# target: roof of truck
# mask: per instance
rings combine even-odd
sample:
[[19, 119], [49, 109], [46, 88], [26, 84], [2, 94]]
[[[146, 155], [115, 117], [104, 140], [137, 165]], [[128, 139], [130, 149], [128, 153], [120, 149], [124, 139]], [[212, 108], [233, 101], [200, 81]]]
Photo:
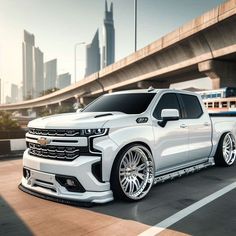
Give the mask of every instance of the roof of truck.
[[125, 90], [111, 93], [114, 94], [119, 94], [136, 93], [155, 93], [164, 92], [166, 91], [178, 93], [181, 92], [179, 93], [190, 94], [194, 94], [199, 95], [197, 94], [196, 93], [184, 90], [168, 89], [169, 88], [164, 89], [160, 89], [149, 87], [151, 88], [145, 89], [141, 89]]

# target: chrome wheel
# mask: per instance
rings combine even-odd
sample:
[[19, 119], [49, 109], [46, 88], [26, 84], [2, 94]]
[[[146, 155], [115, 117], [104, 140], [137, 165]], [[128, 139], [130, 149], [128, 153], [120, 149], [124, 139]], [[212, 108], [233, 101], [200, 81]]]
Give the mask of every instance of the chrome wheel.
[[122, 190], [126, 196], [130, 199], [137, 200], [143, 198], [149, 191], [153, 183], [154, 175], [154, 168], [153, 163], [152, 156], [149, 150], [142, 146], [133, 146], [124, 154], [121, 160], [119, 168], [119, 180]]
[[233, 135], [231, 133], [227, 133], [224, 138], [223, 143], [223, 147], [222, 149], [223, 153], [223, 157], [227, 165], [230, 165], [234, 163], [236, 155], [236, 150], [235, 139]]

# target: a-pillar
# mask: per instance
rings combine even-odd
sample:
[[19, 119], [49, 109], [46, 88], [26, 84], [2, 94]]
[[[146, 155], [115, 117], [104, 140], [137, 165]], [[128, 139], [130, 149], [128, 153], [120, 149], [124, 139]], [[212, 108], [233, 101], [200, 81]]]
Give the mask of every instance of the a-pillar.
[[236, 87], [236, 63], [227, 61], [208, 60], [200, 63], [198, 65], [199, 72], [203, 73], [212, 80], [212, 85], [213, 89], [218, 89], [224, 87]]
[[80, 97], [79, 100], [79, 102], [83, 107], [87, 105], [92, 102], [92, 101], [96, 99], [96, 97]]

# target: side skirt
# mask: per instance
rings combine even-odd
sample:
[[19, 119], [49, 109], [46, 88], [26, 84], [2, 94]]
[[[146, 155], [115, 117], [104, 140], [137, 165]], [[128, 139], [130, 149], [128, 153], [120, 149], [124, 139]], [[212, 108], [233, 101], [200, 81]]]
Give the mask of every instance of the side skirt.
[[193, 173], [202, 169], [206, 168], [215, 164], [214, 159], [212, 156], [208, 161], [203, 163], [192, 166], [186, 168], [171, 172], [161, 175], [155, 177], [154, 180], [154, 184], [161, 183], [162, 183], [168, 180], [171, 180], [175, 178], [180, 177], [184, 175], [186, 175], [190, 173]]

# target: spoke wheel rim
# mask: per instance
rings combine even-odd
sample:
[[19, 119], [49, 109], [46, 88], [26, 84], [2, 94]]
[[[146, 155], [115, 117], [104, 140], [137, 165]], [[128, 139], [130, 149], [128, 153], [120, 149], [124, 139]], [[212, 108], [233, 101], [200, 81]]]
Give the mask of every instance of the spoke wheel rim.
[[229, 165], [233, 164], [235, 160], [236, 154], [236, 147], [235, 140], [234, 136], [230, 133], [227, 133], [224, 138], [223, 143], [223, 147], [222, 152], [223, 150], [223, 155], [225, 162]]
[[153, 183], [154, 175], [154, 168], [153, 163], [152, 156], [149, 150], [142, 146], [134, 146], [127, 151], [123, 156], [119, 168], [119, 179], [122, 190], [127, 197], [135, 200], [143, 198], [149, 191]]

